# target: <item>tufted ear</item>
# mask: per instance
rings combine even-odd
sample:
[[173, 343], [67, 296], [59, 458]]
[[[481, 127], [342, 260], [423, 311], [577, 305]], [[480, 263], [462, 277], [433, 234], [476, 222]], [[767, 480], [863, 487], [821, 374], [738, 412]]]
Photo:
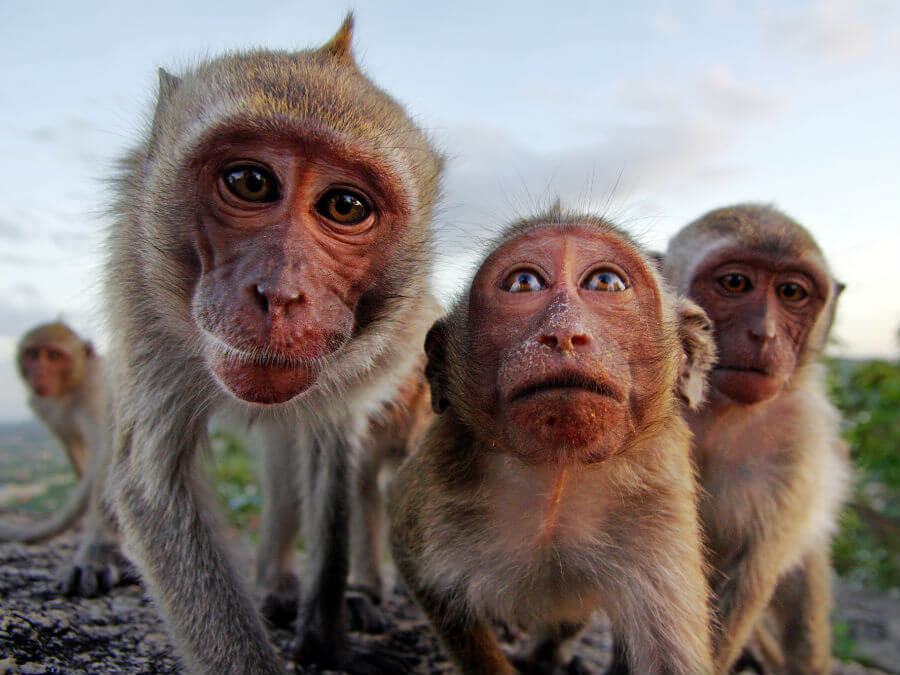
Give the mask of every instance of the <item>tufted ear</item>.
[[677, 309], [678, 332], [683, 352], [683, 366], [676, 385], [676, 391], [691, 409], [696, 409], [704, 402], [706, 391], [708, 374], [716, 360], [716, 353], [712, 322], [701, 307], [687, 298], [680, 298]]
[[448, 407], [449, 403], [447, 396], [447, 372], [446, 354], [447, 324], [444, 319], [438, 319], [427, 333], [424, 346], [427, 358], [425, 374], [430, 386], [431, 396], [431, 405], [434, 412], [440, 414]]
[[319, 53], [328, 55], [338, 60], [343, 60], [352, 62], [354, 59], [352, 51], [352, 39], [354, 23], [354, 17], [352, 12], [349, 12], [338, 30], [332, 38], [318, 50]]
[[162, 126], [163, 112], [170, 102], [182, 80], [162, 68], [158, 68], [158, 94], [151, 127], [151, 147], [155, 146], [162, 131]]

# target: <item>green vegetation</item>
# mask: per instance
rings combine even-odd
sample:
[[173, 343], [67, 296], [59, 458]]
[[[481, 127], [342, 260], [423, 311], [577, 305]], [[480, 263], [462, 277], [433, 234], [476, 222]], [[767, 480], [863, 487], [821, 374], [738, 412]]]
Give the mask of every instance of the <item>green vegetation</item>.
[[216, 477], [215, 481], [217, 492], [226, 510], [226, 517], [231, 525], [249, 532], [254, 539], [257, 533], [261, 498], [254, 459], [245, 451], [241, 439], [225, 431], [214, 431], [211, 436], [211, 442], [216, 470]]
[[857, 475], [849, 506], [844, 513], [841, 530], [834, 543], [834, 563], [839, 573], [866, 586], [880, 588], [900, 587], [900, 362], [879, 360], [860, 362], [837, 360], [830, 363], [832, 397], [844, 416], [843, 434], [849, 444]]

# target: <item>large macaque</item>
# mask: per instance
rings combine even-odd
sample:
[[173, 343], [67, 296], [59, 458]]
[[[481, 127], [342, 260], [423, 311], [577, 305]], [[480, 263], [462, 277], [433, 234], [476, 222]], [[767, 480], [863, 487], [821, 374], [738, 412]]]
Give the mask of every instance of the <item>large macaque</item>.
[[19, 371], [29, 390], [29, 405], [37, 416], [59, 440], [80, 479], [64, 504], [52, 517], [38, 523], [20, 526], [0, 522], [0, 541], [40, 542], [55, 536], [69, 527], [84, 513], [88, 514], [80, 544], [72, 561], [61, 569], [60, 582], [64, 593], [89, 596], [106, 591], [120, 579], [120, 561], [111, 511], [103, 492], [110, 461], [110, 394], [101, 357], [96, 354], [91, 343], [82, 339], [64, 323], [58, 321], [37, 326], [26, 333], [19, 341], [17, 355]]
[[[358, 673], [386, 673], [395, 662], [349, 645], [345, 624], [350, 470], [371, 416], [390, 398], [413, 364], [427, 327], [426, 290], [430, 262], [429, 223], [438, 188], [440, 158], [400, 106], [361, 74], [351, 53], [351, 20], [323, 48], [293, 53], [262, 51], [231, 54], [205, 63], [176, 77], [161, 71], [158, 101], [149, 135], [124, 161], [105, 283], [112, 336], [111, 371], [116, 384], [114, 486], [125, 539], [190, 670], [196, 673], [283, 673], [284, 667], [267, 637], [261, 617], [234, 571], [197, 464], [208, 445], [207, 418], [217, 408], [253, 421], [293, 425], [296, 433], [263, 472], [276, 517], [267, 550], [280, 551], [294, 544], [302, 509], [308, 557], [301, 586], [295, 655], [299, 662]], [[290, 598], [294, 589], [281, 589], [276, 565], [269, 594]]]
[[[690, 458], [690, 433], [682, 417], [682, 398], [692, 407], [700, 403], [706, 374], [713, 359], [711, 328], [705, 314], [691, 302], [674, 297], [663, 285], [653, 263], [629, 237], [602, 219], [557, 211], [509, 227], [481, 265], [468, 292], [429, 333], [425, 342], [432, 404], [439, 414], [418, 450], [399, 468], [389, 505], [393, 558], [408, 587], [424, 610], [459, 672], [467, 674], [580, 672], [577, 658], [566, 664], [563, 642], [577, 633], [596, 609], [605, 609], [636, 673], [697, 675], [711, 673], [707, 593], [696, 508], [697, 498]], [[509, 662], [489, 627], [496, 620], [525, 626], [534, 638], [533, 648]]]
[[755, 205], [740, 205], [711, 212], [680, 231], [671, 242], [665, 258], [666, 277], [682, 292], [702, 306], [713, 320], [719, 360], [711, 375], [711, 397], [705, 407], [688, 415], [696, 439], [694, 454], [703, 485], [700, 513], [710, 554], [711, 584], [715, 598], [714, 647], [717, 673], [728, 673], [755, 631], [762, 637], [768, 633], [760, 622], [767, 607], [784, 654], [768, 666], [777, 672], [810, 675], [830, 672], [830, 541], [850, 475], [846, 451], [838, 433], [838, 414], [827, 398], [820, 356], [831, 326], [841, 285], [835, 281], [818, 246], [806, 229], [773, 208]]

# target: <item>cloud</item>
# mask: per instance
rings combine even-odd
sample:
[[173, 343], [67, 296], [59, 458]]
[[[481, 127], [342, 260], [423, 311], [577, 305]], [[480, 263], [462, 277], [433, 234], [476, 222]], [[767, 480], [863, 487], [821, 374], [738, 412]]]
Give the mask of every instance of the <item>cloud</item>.
[[5, 219], [0, 218], [0, 239], [13, 240], [21, 240], [24, 236], [24, 232], [21, 227]]
[[36, 324], [54, 320], [59, 315], [43, 299], [35, 288], [27, 285], [20, 284], [14, 287], [4, 289], [0, 301], [0, 338], [16, 338]]
[[864, 55], [871, 49], [881, 13], [874, 3], [855, 0], [818, 0], [801, 9], [770, 9], [762, 17], [763, 35], [770, 44], [809, 55], [822, 55], [841, 60], [847, 60]]
[[512, 219], [546, 207], [559, 195], [568, 208], [600, 211], [612, 216], [611, 208], [623, 203], [646, 214], [653, 213], [641, 199], [656, 198], [660, 190], [690, 189], [733, 178], [742, 168], [734, 164], [723, 164], [726, 150], [737, 142], [743, 126], [774, 114], [782, 104], [780, 98], [739, 80], [729, 70], [720, 67], [708, 69], [686, 86], [665, 75], [632, 79], [619, 83], [613, 90], [613, 102], [619, 107], [617, 123], [584, 119], [572, 129], [579, 141], [551, 152], [538, 152], [500, 129], [483, 123], [447, 127], [442, 144], [450, 155], [444, 180], [444, 204], [438, 216], [440, 254], [478, 249], [485, 238]]

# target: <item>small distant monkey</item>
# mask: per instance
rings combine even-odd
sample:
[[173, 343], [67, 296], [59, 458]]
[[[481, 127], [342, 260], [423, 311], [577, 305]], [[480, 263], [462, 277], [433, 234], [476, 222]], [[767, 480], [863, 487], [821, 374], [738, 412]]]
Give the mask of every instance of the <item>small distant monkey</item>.
[[727, 674], [753, 636], [761, 658], [771, 672], [808, 675], [829, 673], [831, 660], [830, 541], [851, 474], [846, 449], [838, 431], [839, 415], [827, 397], [820, 357], [833, 321], [837, 299], [843, 286], [834, 280], [816, 240], [803, 227], [773, 208], [749, 204], [714, 210], [684, 228], [672, 239], [665, 257], [665, 274], [677, 289], [701, 305], [713, 320], [719, 360], [711, 375], [711, 396], [706, 406], [687, 417], [696, 437], [694, 453], [703, 486], [700, 513], [709, 553], [716, 613], [713, 631], [716, 673]]
[[348, 643], [343, 600], [347, 584], [351, 468], [364, 443], [370, 416], [393, 397], [414, 362], [430, 321], [425, 309], [431, 256], [430, 223], [442, 160], [402, 107], [362, 74], [351, 53], [352, 21], [350, 17], [322, 48], [295, 52], [252, 51], [215, 58], [176, 77], [161, 70], [158, 99], [148, 136], [124, 159], [105, 281], [112, 339], [111, 372], [116, 388], [113, 485], [123, 533], [176, 644], [192, 672], [210, 674], [281, 673], [285, 670], [229, 557], [197, 460], [208, 447], [207, 419], [214, 410], [275, 428], [275, 446], [266, 449], [262, 472], [266, 504], [259, 552], [264, 605], [281, 617], [298, 596], [281, 564], [298, 535], [301, 511], [308, 554], [301, 586], [294, 657], [304, 665], [373, 675], [390, 672], [397, 662]]
[[34, 327], [20, 339], [17, 352], [19, 372], [29, 388], [29, 405], [37, 416], [59, 440], [79, 478], [65, 504], [54, 514], [42, 522], [23, 526], [0, 523], [0, 541], [40, 542], [55, 536], [69, 527], [87, 510], [88, 518], [80, 545], [72, 562], [62, 569], [60, 579], [63, 591], [69, 594], [92, 596], [110, 589], [120, 578], [118, 549], [109, 505], [103, 501], [103, 490], [110, 460], [110, 397], [102, 358], [96, 354], [91, 343], [81, 338], [65, 324], [59, 321]]
[[[577, 658], [567, 664], [563, 643], [578, 633], [595, 609], [605, 609], [636, 673], [697, 675], [711, 673], [707, 594], [696, 509], [697, 499], [690, 458], [690, 433], [682, 417], [680, 396], [692, 407], [701, 402], [705, 376], [714, 358], [710, 324], [701, 309], [666, 290], [653, 263], [629, 237], [603, 219], [554, 211], [507, 228], [478, 270], [469, 291], [429, 332], [425, 344], [432, 405], [439, 414], [418, 450], [401, 466], [392, 488], [389, 509], [394, 560], [409, 589], [424, 610], [458, 671], [464, 674], [580, 672]], [[533, 636], [533, 646], [512, 665], [489, 628], [491, 620], [523, 625]]]

